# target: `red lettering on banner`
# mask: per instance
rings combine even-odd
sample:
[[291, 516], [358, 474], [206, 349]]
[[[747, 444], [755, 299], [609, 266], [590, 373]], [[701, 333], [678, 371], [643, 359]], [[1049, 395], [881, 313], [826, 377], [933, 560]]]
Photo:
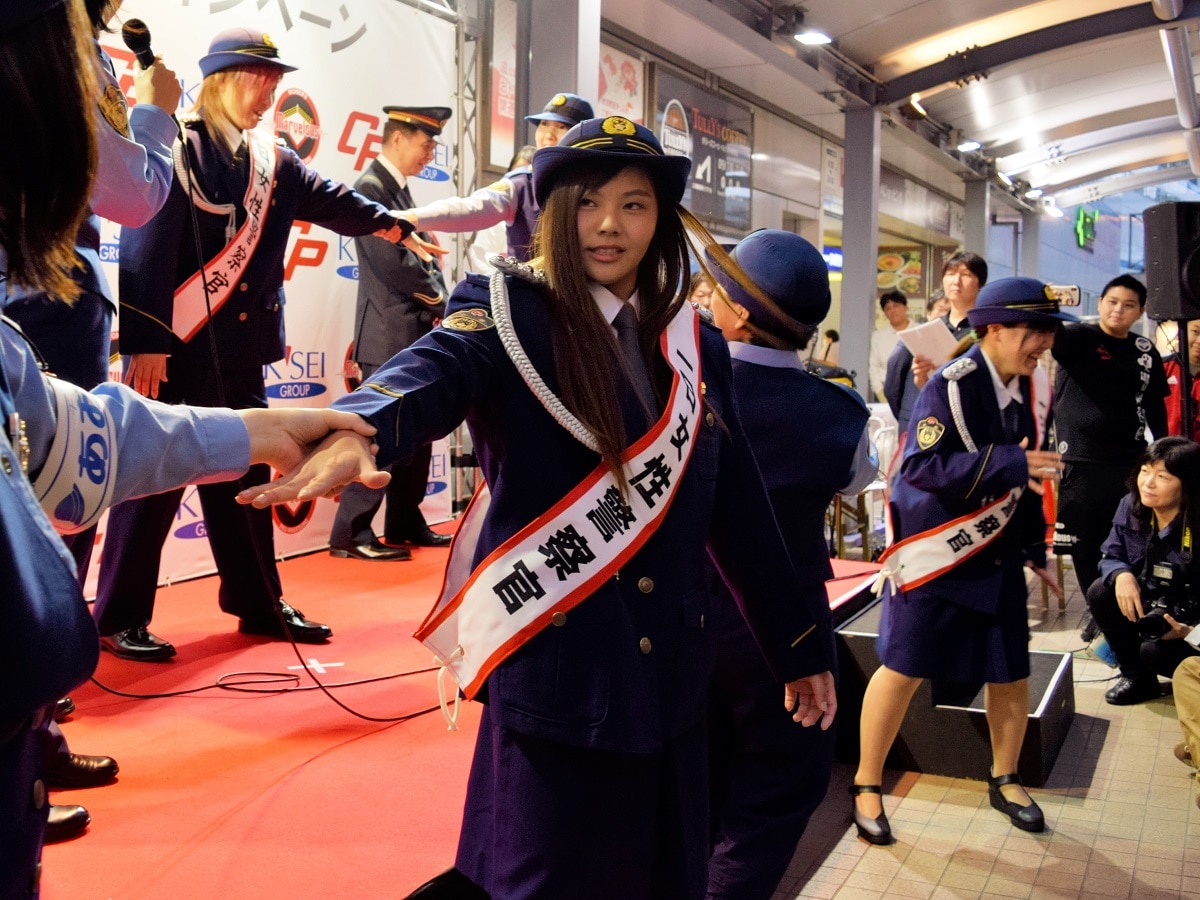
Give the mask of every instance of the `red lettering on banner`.
[[131, 51], [106, 44], [105, 49], [114, 61], [114, 69], [117, 75], [119, 87], [125, 95], [131, 107], [136, 104], [137, 100], [134, 90], [135, 57]]
[[[354, 171], [360, 171], [378, 155], [378, 148], [382, 142], [382, 136], [375, 130], [379, 128], [380, 120], [377, 116], [355, 111], [349, 115], [337, 145], [340, 152], [355, 156]], [[351, 142], [359, 125], [365, 125], [368, 131], [361, 147], [354, 146]]]
[[[328, 242], [312, 239], [298, 238], [295, 242], [285, 267], [284, 281], [290, 281], [296, 268], [303, 266], [308, 267], [318, 267], [323, 262], [328, 250]], [[311, 223], [305, 222], [296, 222], [294, 226], [298, 228], [301, 234], [307, 234], [311, 228]]]

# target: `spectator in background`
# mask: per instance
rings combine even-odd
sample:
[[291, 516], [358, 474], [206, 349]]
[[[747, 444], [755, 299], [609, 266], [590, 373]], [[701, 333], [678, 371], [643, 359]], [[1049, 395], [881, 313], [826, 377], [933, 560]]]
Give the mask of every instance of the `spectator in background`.
[[1182, 435], [1195, 440], [1200, 433], [1200, 319], [1187, 322], [1187, 356], [1192, 379], [1191, 386], [1193, 422], [1190, 431], [1185, 432], [1182, 420], [1181, 370], [1180, 363], [1181, 353], [1175, 353], [1163, 359], [1164, 369], [1169, 390], [1166, 405], [1168, 425], [1168, 433], [1175, 435]]
[[[1106, 284], [1099, 302], [1098, 324], [1073, 323], [1064, 327], [1052, 351], [1058, 366], [1055, 384], [1057, 436], [1065, 467], [1060, 486], [1055, 533], [1055, 552], [1071, 556], [1080, 589], [1086, 591], [1099, 575], [1100, 548], [1110, 532], [1117, 507], [1127, 490], [1126, 483], [1148, 443], [1147, 429], [1156, 436], [1167, 435], [1166, 398], [1168, 391], [1162, 360], [1152, 341], [1130, 331], [1144, 313], [1147, 288], [1131, 275], [1121, 275]], [[1091, 622], [1083, 623], [1083, 638], [1090, 641], [1096, 634]]]
[[882, 401], [886, 399], [884, 393], [884, 384], [888, 359], [899, 340], [898, 333], [910, 327], [907, 298], [899, 290], [890, 290], [881, 295], [878, 302], [887, 323], [883, 327], [875, 329], [870, 341], [869, 362], [869, 382], [871, 395]]
[[705, 271], [701, 270], [692, 275], [687, 300], [697, 306], [706, 309], [711, 309], [714, 290], [713, 282]]
[[[988, 272], [986, 261], [976, 254], [964, 251], [952, 255], [943, 266], [942, 290], [950, 308], [940, 317], [956, 340], [963, 340], [970, 332], [967, 315], [974, 306], [980, 289], [986, 284]], [[915, 357], [902, 342], [898, 342], [888, 361], [884, 384], [884, 395], [898, 423], [898, 431], [901, 435], [907, 430], [918, 393], [927, 380], [932, 367], [932, 361], [924, 357]], [[935, 302], [931, 296], [930, 309]]]
[[925, 316], [927, 321], [944, 316], [950, 311], [950, 303], [945, 294], [944, 290], [939, 287], [932, 292], [926, 303]]
[[840, 335], [835, 329], [828, 329], [822, 333], [814, 360], [815, 362], [822, 363], [831, 367], [837, 367], [839, 363], [839, 349]]

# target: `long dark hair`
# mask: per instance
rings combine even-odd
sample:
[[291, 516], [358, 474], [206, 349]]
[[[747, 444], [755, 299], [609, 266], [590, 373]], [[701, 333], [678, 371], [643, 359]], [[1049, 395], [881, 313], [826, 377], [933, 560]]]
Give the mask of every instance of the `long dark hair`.
[[1130, 475], [1127, 482], [1130, 490], [1131, 511], [1146, 528], [1150, 527], [1151, 511], [1142, 505], [1137, 485], [1138, 473], [1142, 467], [1161, 461], [1166, 470], [1181, 481], [1179, 520], [1194, 533], [1200, 532], [1200, 445], [1190, 439], [1178, 436], [1167, 436], [1156, 441], [1143, 452], [1137, 468]]
[[[669, 368], [656, 349], [661, 334], [684, 302], [690, 278], [689, 249], [693, 242], [715, 254], [749, 283], [695, 216], [671, 198], [664, 180], [650, 166], [642, 167], [626, 158], [578, 166], [561, 174], [543, 206], [534, 238], [534, 263], [545, 270], [551, 295], [549, 306], [550, 327], [561, 400], [596, 436], [603, 460], [625, 487], [621, 459], [626, 443], [622, 414], [610, 376], [613, 367], [626, 368], [611, 330], [592, 299], [576, 222], [582, 198], [589, 191], [599, 188], [631, 165], [643, 169], [652, 183], [658, 206], [655, 234], [636, 272], [639, 307], [638, 339], [661, 405], [669, 385]], [[596, 352], [603, 354], [611, 365], [597, 365]], [[701, 260], [705, 256], [698, 248], [694, 254]]]
[[0, 35], [0, 108], [4, 111], [7, 139], [0, 141], [0, 241], [8, 256], [8, 277], [14, 284], [72, 302], [80, 289], [71, 276], [79, 264], [74, 247], [77, 233], [88, 212], [88, 200], [98, 158], [91, 114], [98, 95], [91, 30], [79, 0], [69, 0]]

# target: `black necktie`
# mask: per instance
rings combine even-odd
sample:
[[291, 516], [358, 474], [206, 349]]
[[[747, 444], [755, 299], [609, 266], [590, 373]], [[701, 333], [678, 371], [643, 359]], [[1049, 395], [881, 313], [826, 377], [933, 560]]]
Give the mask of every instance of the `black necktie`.
[[1019, 443], [1023, 436], [1020, 420], [1020, 414], [1021, 404], [1012, 399], [1002, 412], [1005, 434], [1010, 443]]
[[406, 184], [400, 187], [400, 196], [404, 205], [403, 209], [412, 209], [415, 205]]
[[639, 347], [637, 336], [637, 316], [632, 306], [626, 303], [612, 322], [616, 332], [618, 346], [630, 369], [631, 383], [637, 397], [649, 412], [656, 411], [656, 401], [647, 368]]

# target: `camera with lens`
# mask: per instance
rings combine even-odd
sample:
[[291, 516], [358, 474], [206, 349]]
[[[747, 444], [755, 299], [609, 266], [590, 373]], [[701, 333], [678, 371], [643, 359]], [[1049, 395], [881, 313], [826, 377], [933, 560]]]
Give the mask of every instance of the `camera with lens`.
[[1194, 597], [1181, 566], [1170, 562], [1161, 562], [1153, 565], [1139, 580], [1142, 607], [1145, 613], [1136, 624], [1142, 640], [1157, 640], [1172, 629], [1164, 617], [1168, 614], [1180, 624], [1200, 624], [1200, 605]]

